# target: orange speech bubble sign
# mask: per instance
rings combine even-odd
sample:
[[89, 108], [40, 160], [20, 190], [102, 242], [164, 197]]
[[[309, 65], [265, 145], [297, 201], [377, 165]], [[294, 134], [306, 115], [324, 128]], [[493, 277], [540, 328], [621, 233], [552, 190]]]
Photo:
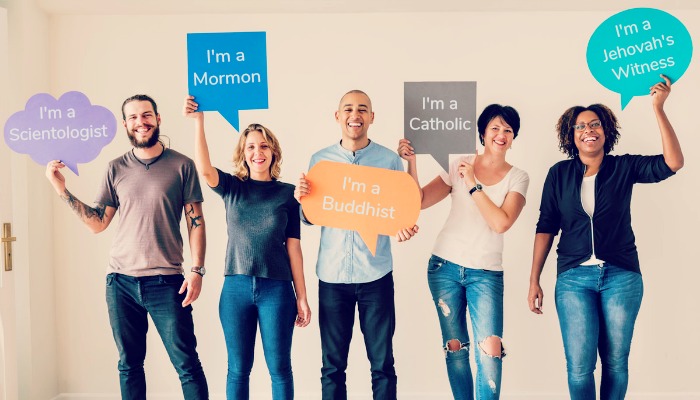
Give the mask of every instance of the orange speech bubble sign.
[[327, 161], [320, 161], [308, 171], [306, 178], [310, 184], [310, 194], [301, 198], [302, 209], [307, 219], [314, 224], [337, 228], [357, 231], [373, 255], [376, 251], [377, 235], [394, 235], [401, 229], [414, 227], [420, 211], [420, 193], [417, 185], [409, 174], [393, 170]]

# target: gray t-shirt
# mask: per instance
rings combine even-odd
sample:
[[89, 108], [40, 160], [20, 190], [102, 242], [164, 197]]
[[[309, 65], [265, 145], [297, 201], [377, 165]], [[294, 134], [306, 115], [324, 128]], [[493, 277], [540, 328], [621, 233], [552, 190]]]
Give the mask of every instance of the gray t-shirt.
[[114, 272], [137, 277], [145, 276], [179, 274], [183, 272], [183, 241], [180, 232], [180, 223], [185, 204], [204, 201], [193, 160], [171, 149], [166, 149], [157, 161], [151, 164], [155, 159], [141, 160], [144, 164], [149, 164], [148, 169], [130, 151], [109, 163], [104, 180], [100, 187], [95, 202], [118, 209], [120, 218], [119, 224], [110, 253], [108, 273]]
[[219, 176], [218, 187], [211, 188], [223, 198], [225, 204], [228, 235], [227, 251], [225, 259], [225, 275], [246, 275], [281, 280], [292, 280], [291, 268], [286, 245], [287, 238], [300, 238], [299, 204], [293, 196], [294, 189], [293, 185], [276, 181], [256, 181], [251, 179], [243, 180], [217, 169]]

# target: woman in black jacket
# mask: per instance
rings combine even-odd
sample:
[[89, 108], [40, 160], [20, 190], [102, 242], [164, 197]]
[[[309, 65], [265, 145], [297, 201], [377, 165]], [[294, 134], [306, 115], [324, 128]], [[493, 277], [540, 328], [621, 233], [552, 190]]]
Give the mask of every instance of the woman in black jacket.
[[662, 75], [665, 82], [655, 84], [650, 89], [652, 105], [660, 130], [664, 154], [653, 156], [627, 155], [617, 156], [609, 155], [620, 136], [617, 119], [610, 109], [600, 103], [587, 107], [575, 106], [565, 111], [557, 123], [560, 150], [570, 158], [556, 164], [550, 169], [544, 185], [535, 241], [528, 301], [532, 313], [541, 314], [543, 292], [539, 282], [541, 273], [555, 235], [562, 231], [557, 251], [557, 277], [555, 299], [566, 355], [570, 399], [595, 399], [595, 383], [593, 375], [598, 353], [601, 357], [602, 375], [600, 399], [624, 399], [628, 381], [628, 359], [635, 320], [642, 300], [643, 286], [634, 236], [631, 225], [630, 205], [633, 185], [637, 183], [655, 183], [670, 177], [683, 166], [683, 155], [676, 135], [663, 109], [664, 103], [672, 89], [670, 80]]

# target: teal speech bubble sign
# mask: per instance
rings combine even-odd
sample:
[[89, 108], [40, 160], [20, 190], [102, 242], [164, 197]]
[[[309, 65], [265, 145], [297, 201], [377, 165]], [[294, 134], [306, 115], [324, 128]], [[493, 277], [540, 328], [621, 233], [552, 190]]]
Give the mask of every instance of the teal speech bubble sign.
[[665, 75], [673, 82], [677, 81], [686, 71], [691, 61], [693, 48], [690, 34], [683, 24], [676, 18], [667, 12], [651, 8], [634, 8], [615, 14], [603, 22], [594, 32], [589, 41], [586, 54], [588, 66], [592, 74], [601, 85], [621, 95], [621, 108], [624, 109], [634, 96], [648, 95], [650, 87], [661, 81], [659, 74]]

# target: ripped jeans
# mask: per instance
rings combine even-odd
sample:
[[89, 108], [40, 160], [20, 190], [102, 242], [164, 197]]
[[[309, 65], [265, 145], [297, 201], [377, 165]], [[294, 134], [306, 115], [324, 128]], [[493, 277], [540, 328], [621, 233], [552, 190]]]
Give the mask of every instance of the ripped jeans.
[[555, 301], [560, 324], [566, 357], [569, 391], [571, 400], [596, 399], [594, 375], [598, 354], [601, 360], [601, 369], [600, 400], [624, 399], [628, 384], [628, 361], [635, 322], [640, 308], [643, 295], [643, 285], [642, 276], [638, 273], [626, 270], [608, 263], [598, 265], [580, 266], [569, 269], [558, 275], [555, 292]]
[[[476, 399], [498, 399], [500, 394], [502, 367], [502, 359], [505, 355], [500, 339], [503, 333], [503, 272], [466, 268], [433, 255], [428, 262], [427, 277], [440, 324], [450, 386], [455, 400], [474, 399], [474, 388], [476, 392]], [[475, 389], [469, 360], [470, 340], [467, 327], [466, 314], [467, 306], [471, 320], [476, 346], [476, 361], [477, 371]], [[500, 352], [487, 352], [482, 346], [487, 340], [500, 346]]]

